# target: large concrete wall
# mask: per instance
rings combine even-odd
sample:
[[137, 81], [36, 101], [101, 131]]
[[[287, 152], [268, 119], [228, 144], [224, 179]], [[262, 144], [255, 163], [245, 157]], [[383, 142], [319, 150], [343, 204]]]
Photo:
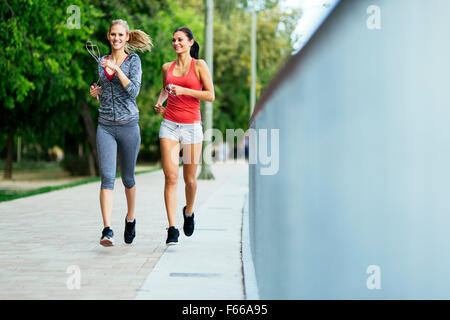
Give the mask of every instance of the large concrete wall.
[[[260, 299], [450, 299], [450, 104], [449, 100], [450, 84], [450, 0], [342, 0], [307, 45], [294, 57], [285, 70], [286, 78], [278, 77], [257, 106], [251, 127], [255, 129], [279, 129], [279, 171], [273, 175], [261, 175], [263, 164], [250, 165], [250, 184], [249, 207], [251, 245]], [[370, 30], [367, 26], [367, 8], [372, 5], [379, 6], [381, 15], [381, 29]], [[368, 267], [374, 265], [380, 273], [367, 272]], [[375, 280], [380, 280], [380, 289], [372, 289]]]

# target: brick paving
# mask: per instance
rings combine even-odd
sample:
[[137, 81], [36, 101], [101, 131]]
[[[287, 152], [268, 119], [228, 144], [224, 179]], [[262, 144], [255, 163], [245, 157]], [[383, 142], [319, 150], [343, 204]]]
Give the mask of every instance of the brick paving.
[[[116, 180], [114, 196], [112, 227], [115, 233], [116, 246], [107, 248], [98, 245], [103, 225], [99, 205], [99, 182], [6, 202], [0, 203], [0, 299], [133, 299], [166, 249], [165, 245], [167, 221], [164, 204], [163, 194], [164, 176], [160, 170], [136, 176], [137, 188], [136, 218], [137, 222], [137, 235], [133, 245], [128, 245], [123, 242], [124, 218], [126, 214], [126, 202], [123, 185], [120, 180]], [[227, 163], [213, 165], [213, 171], [216, 179], [211, 181], [198, 181], [198, 191], [195, 208], [199, 207], [225, 183], [236, 174], [236, 166], [245, 166], [245, 164]], [[182, 230], [182, 220], [181, 210], [184, 205], [184, 187], [181, 168], [179, 170], [177, 225]], [[74, 273], [67, 273], [70, 266], [79, 267], [81, 278], [80, 289], [69, 289]]]

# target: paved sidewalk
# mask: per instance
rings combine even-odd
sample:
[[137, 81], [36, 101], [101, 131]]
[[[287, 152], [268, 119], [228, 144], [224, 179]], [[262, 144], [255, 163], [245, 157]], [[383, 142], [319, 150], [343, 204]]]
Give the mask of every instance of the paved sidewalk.
[[241, 248], [242, 218], [245, 196], [248, 191], [246, 168], [240, 168], [224, 183], [195, 211], [196, 228], [194, 234], [190, 237], [183, 237], [178, 245], [169, 247], [162, 256], [144, 284], [138, 292], [137, 299], [166, 299], [201, 300], [212, 299], [231, 300], [244, 299]]
[[[242, 207], [248, 190], [247, 167], [245, 163], [214, 164], [213, 169], [216, 181], [199, 181], [195, 208], [198, 228], [192, 237], [185, 237], [182, 231], [182, 215], [181, 210], [184, 205], [184, 186], [181, 167], [179, 172], [177, 225], [181, 232], [179, 245], [167, 248], [165, 244], [167, 223], [163, 195], [164, 178], [161, 170], [136, 176], [137, 186], [137, 202], [136, 206], [137, 234], [135, 241], [131, 246], [123, 242], [124, 219], [126, 212], [126, 202], [123, 185], [119, 179], [115, 185], [112, 227], [115, 233], [116, 247], [105, 248], [99, 245], [102, 223], [98, 200], [99, 182], [7, 202], [0, 203], [0, 299], [179, 299], [179, 296], [170, 297], [153, 285], [152, 280], [159, 269], [154, 267], [160, 260], [162, 269], [171, 257], [170, 263], [186, 266], [171, 273], [180, 273], [169, 278], [184, 292], [194, 294], [198, 287], [184, 286], [184, 278], [194, 279], [196, 274], [213, 273], [217, 275], [200, 275], [201, 279], [220, 280], [232, 278], [234, 285], [214, 288], [220, 291], [233, 293], [228, 296], [234, 299], [243, 299], [242, 274], [237, 271], [240, 260], [240, 236]], [[194, 249], [206, 250], [207, 245], [214, 245], [210, 238], [214, 234], [216, 255], [210, 260], [225, 265], [232, 259], [235, 266], [227, 272], [219, 269], [203, 269], [205, 255], [190, 260], [186, 255]], [[81, 276], [80, 289], [68, 289], [67, 284], [75, 275], [67, 272], [70, 265], [79, 268]], [[213, 295], [204, 299], [216, 299]], [[230, 241], [223, 241], [231, 235]]]

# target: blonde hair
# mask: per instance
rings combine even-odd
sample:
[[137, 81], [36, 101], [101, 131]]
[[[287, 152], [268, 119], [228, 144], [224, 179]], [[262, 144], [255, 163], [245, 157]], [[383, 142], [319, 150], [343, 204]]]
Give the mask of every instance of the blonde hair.
[[112, 21], [109, 28], [109, 33], [113, 25], [119, 24], [123, 25], [126, 29], [128, 36], [129, 34], [129, 39], [125, 46], [125, 52], [128, 53], [138, 50], [142, 52], [149, 51], [150, 53], [153, 46], [151, 37], [141, 30], [138, 29], [130, 31], [127, 21], [121, 19], [117, 19]]

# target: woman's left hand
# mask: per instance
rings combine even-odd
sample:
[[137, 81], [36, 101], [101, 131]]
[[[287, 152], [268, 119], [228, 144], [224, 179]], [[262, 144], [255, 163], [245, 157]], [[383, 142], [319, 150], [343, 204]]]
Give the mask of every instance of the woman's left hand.
[[109, 59], [103, 59], [101, 62], [102, 67], [106, 67], [114, 71], [117, 71], [117, 65]]
[[171, 93], [175, 95], [176, 96], [182, 95], [185, 94], [186, 90], [185, 88], [180, 86], [174, 85], [172, 85], [170, 89], [171, 89]]

